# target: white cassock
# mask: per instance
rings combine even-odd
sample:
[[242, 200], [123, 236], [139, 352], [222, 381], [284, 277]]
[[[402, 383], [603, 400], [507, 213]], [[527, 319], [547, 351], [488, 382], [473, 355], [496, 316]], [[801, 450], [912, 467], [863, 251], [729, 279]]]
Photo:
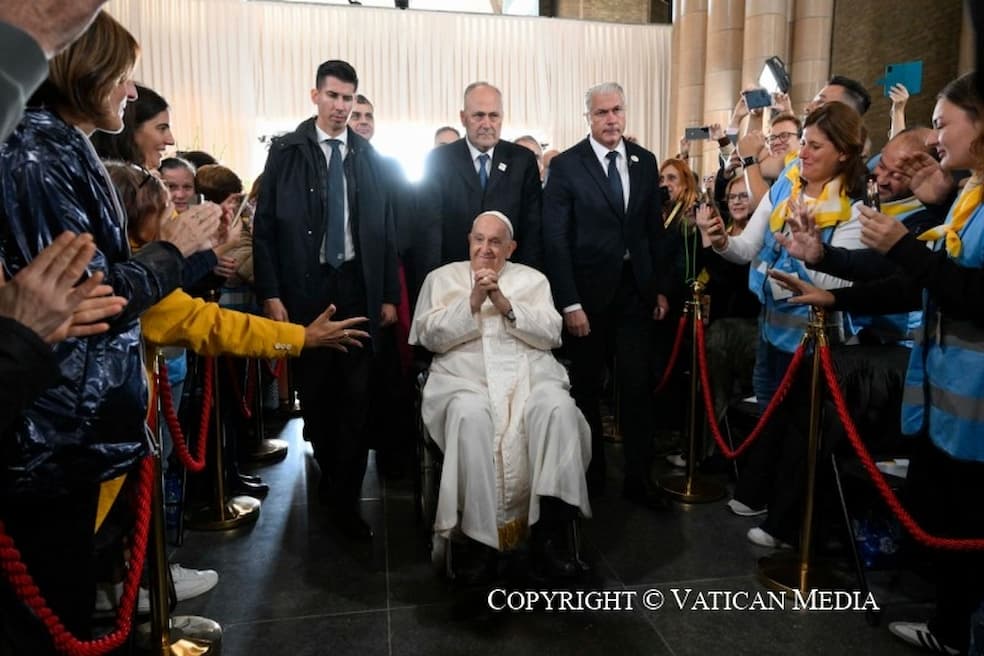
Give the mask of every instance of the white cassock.
[[469, 261], [448, 264], [431, 272], [424, 281], [418, 300], [409, 340], [435, 353], [422, 395], [421, 417], [432, 437], [445, 454], [434, 531], [447, 538], [457, 526], [466, 536], [496, 549], [512, 549], [539, 518], [539, 496], [552, 496], [580, 509], [583, 516], [591, 516], [584, 471], [591, 458], [590, 428], [570, 396], [567, 372], [549, 350], [560, 345], [562, 319], [555, 308], [546, 276], [527, 266], [507, 262], [499, 274], [499, 288], [509, 300], [516, 318], [515, 324], [506, 320], [487, 298], [478, 315], [473, 315], [469, 304], [474, 276]]

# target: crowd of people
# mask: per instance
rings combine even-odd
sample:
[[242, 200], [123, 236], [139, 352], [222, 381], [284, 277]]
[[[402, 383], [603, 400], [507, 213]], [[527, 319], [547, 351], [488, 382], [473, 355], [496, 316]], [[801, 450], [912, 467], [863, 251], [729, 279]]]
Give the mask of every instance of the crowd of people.
[[[317, 497], [340, 535], [363, 542], [374, 537], [358, 506], [370, 448], [378, 449], [381, 468], [399, 470], [414, 450], [414, 362], [429, 369], [420, 398], [421, 422], [444, 456], [433, 531], [461, 546], [457, 581], [480, 585], [496, 579], [499, 556], [529, 539], [535, 581], [570, 581], [587, 571], [567, 530], [617, 480], [624, 500], [662, 513], [670, 506], [652, 476], [658, 450], [654, 437], [675, 411], [653, 400], [654, 383], [665, 374], [679, 316], [696, 280], [710, 293], [707, 345], [715, 405], [706, 414], [723, 419], [732, 401], [753, 394], [761, 411], [769, 405], [806, 331], [809, 305], [828, 307], [826, 327], [848, 402], [878, 423], [893, 415], [900, 434], [914, 436], [906, 499], [918, 521], [940, 537], [983, 537], [984, 521], [973, 491], [981, 488], [982, 323], [974, 301], [984, 263], [984, 98], [972, 73], [942, 89], [929, 126], [906, 125], [904, 88], [893, 89], [892, 132], [882, 152], [873, 154], [863, 120], [872, 100], [858, 81], [834, 75], [798, 116], [785, 94], [774, 94], [772, 107], [750, 111], [742, 95], [727, 127], [707, 126], [719, 164], [704, 180], [690, 167], [689, 140], [674, 157], [661, 158], [626, 135], [630, 104], [619, 83], [605, 82], [584, 91], [587, 138], [559, 153], [529, 136], [503, 140], [503, 92], [483, 80], [464, 88], [459, 129], [440, 126], [420, 185], [407, 184], [397, 163], [372, 147], [377, 112], [346, 61], [326, 60], [313, 73], [315, 114], [271, 143], [264, 171], [247, 194], [241, 176], [202, 151], [179, 151], [165, 96], [132, 80], [140, 44], [95, 1], [8, 2], [0, 10], [0, 51], [8, 54], [0, 71], [0, 254], [5, 282], [0, 288], [4, 394], [0, 456], [0, 519], [49, 605], [70, 632], [88, 637], [108, 554], [119, 569], [132, 519], [118, 508], [141, 458], [155, 449], [166, 463], [173, 449], [166, 430], [162, 445], [148, 438], [148, 365], [162, 348], [177, 403], [195, 355], [291, 358], [304, 430], [320, 474]], [[764, 519], [746, 535], [755, 544], [780, 550], [798, 544], [805, 460], [805, 386], [797, 384], [778, 416], [743, 458], [730, 512]], [[984, 558], [939, 552], [937, 610], [929, 622], [893, 622], [892, 633], [913, 644], [948, 653], [967, 652], [971, 615], [983, 601]], [[48, 653], [54, 648], [43, 624], [6, 584], [0, 582], [0, 653]], [[603, 417], [610, 399], [623, 437], [624, 477], [606, 462]], [[179, 600], [214, 587], [219, 573], [170, 566]], [[232, 489], [262, 496], [266, 485], [238, 472], [234, 448], [225, 480]], [[828, 452], [843, 444], [831, 427]]]

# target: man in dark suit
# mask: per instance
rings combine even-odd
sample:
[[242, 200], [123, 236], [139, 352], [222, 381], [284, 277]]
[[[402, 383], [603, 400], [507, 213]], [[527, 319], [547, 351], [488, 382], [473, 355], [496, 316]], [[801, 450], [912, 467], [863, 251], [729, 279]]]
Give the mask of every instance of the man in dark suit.
[[541, 251], [540, 219], [542, 199], [538, 165], [533, 154], [526, 148], [500, 139], [503, 112], [501, 91], [485, 82], [474, 82], [466, 88], [460, 118], [467, 134], [464, 138], [434, 149], [428, 157], [417, 213], [421, 223], [416, 252], [418, 285], [428, 272], [444, 264], [468, 259], [468, 237], [474, 217], [486, 211], [497, 210], [509, 217], [515, 227], [515, 239], [519, 246], [512, 260], [540, 269]]
[[332, 59], [319, 66], [311, 96], [318, 114], [272, 144], [264, 172], [255, 220], [254, 259], [256, 290], [268, 318], [307, 324], [331, 302], [337, 307], [336, 318], [368, 316], [372, 343], [343, 352], [326, 349], [304, 350], [298, 362], [297, 382], [301, 398], [305, 436], [311, 440], [322, 475], [320, 497], [329, 505], [338, 528], [351, 537], [369, 538], [373, 533], [359, 515], [358, 502], [367, 461], [368, 388], [370, 364], [381, 329], [395, 322], [399, 293], [395, 233], [389, 195], [380, 190], [385, 180], [381, 159], [368, 142], [346, 126], [358, 83], [356, 71], [346, 62]]
[[618, 84], [608, 83], [595, 86], [586, 93], [586, 115], [590, 128], [589, 137], [553, 159], [544, 195], [543, 230], [546, 270], [557, 306], [564, 312], [565, 345], [572, 360], [572, 394], [592, 429], [592, 460], [588, 472], [589, 485], [597, 494], [605, 483], [605, 464], [599, 403], [607, 362], [613, 354], [626, 462], [624, 497], [651, 506], [663, 505], [650, 480], [649, 469], [653, 459], [650, 366], [653, 321], [665, 319], [668, 307], [666, 297], [659, 292], [666, 287], [669, 272], [661, 272], [659, 252], [663, 233], [657, 163], [654, 154], [622, 138], [625, 125], [625, 94]]

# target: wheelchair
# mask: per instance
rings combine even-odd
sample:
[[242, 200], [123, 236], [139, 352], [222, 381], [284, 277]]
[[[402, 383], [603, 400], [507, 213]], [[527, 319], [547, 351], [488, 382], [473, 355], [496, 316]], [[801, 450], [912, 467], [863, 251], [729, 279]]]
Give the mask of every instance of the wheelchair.
[[[422, 392], [427, 380], [429, 371], [425, 363], [415, 362], [415, 384], [414, 405], [415, 409], [417, 466], [414, 478], [414, 502], [416, 521], [426, 532], [432, 565], [436, 573], [451, 581], [456, 579], [452, 543], [465, 540], [463, 535], [458, 536], [454, 534], [449, 538], [442, 537], [433, 531], [433, 524], [435, 519], [443, 464], [443, 452], [432, 438], [423, 421], [421, 412]], [[581, 556], [581, 517], [571, 520], [569, 538], [574, 560], [582, 566], [582, 572], [588, 569]]]

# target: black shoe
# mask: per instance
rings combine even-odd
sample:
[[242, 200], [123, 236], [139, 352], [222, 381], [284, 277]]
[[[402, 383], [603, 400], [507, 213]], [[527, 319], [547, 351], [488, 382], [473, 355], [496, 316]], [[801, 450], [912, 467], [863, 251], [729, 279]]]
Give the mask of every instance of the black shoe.
[[496, 579], [498, 575], [498, 551], [484, 544], [469, 539], [461, 552], [454, 567], [454, 580], [456, 584], [468, 587], [475, 587], [491, 585]]
[[334, 525], [344, 536], [354, 540], [367, 541], [372, 539], [374, 534], [371, 528], [361, 517], [357, 511], [332, 512], [331, 518]]
[[262, 483], [254, 483], [242, 477], [236, 477], [230, 482], [229, 489], [230, 493], [234, 496], [241, 495], [262, 498], [266, 497], [269, 492], [269, 485]]
[[551, 537], [536, 541], [533, 546], [532, 561], [532, 572], [534, 580], [546, 583], [569, 582], [579, 579], [590, 570], [588, 565], [574, 556], [571, 549], [566, 544], [566, 540]]
[[660, 491], [654, 487], [649, 485], [626, 482], [622, 494], [623, 498], [631, 502], [645, 507], [655, 511], [665, 511], [670, 510], [672, 506], [668, 498]]
[[262, 484], [263, 482], [260, 476], [247, 474], [243, 473], [239, 473], [239, 478], [244, 481], [249, 483], [258, 484]]

